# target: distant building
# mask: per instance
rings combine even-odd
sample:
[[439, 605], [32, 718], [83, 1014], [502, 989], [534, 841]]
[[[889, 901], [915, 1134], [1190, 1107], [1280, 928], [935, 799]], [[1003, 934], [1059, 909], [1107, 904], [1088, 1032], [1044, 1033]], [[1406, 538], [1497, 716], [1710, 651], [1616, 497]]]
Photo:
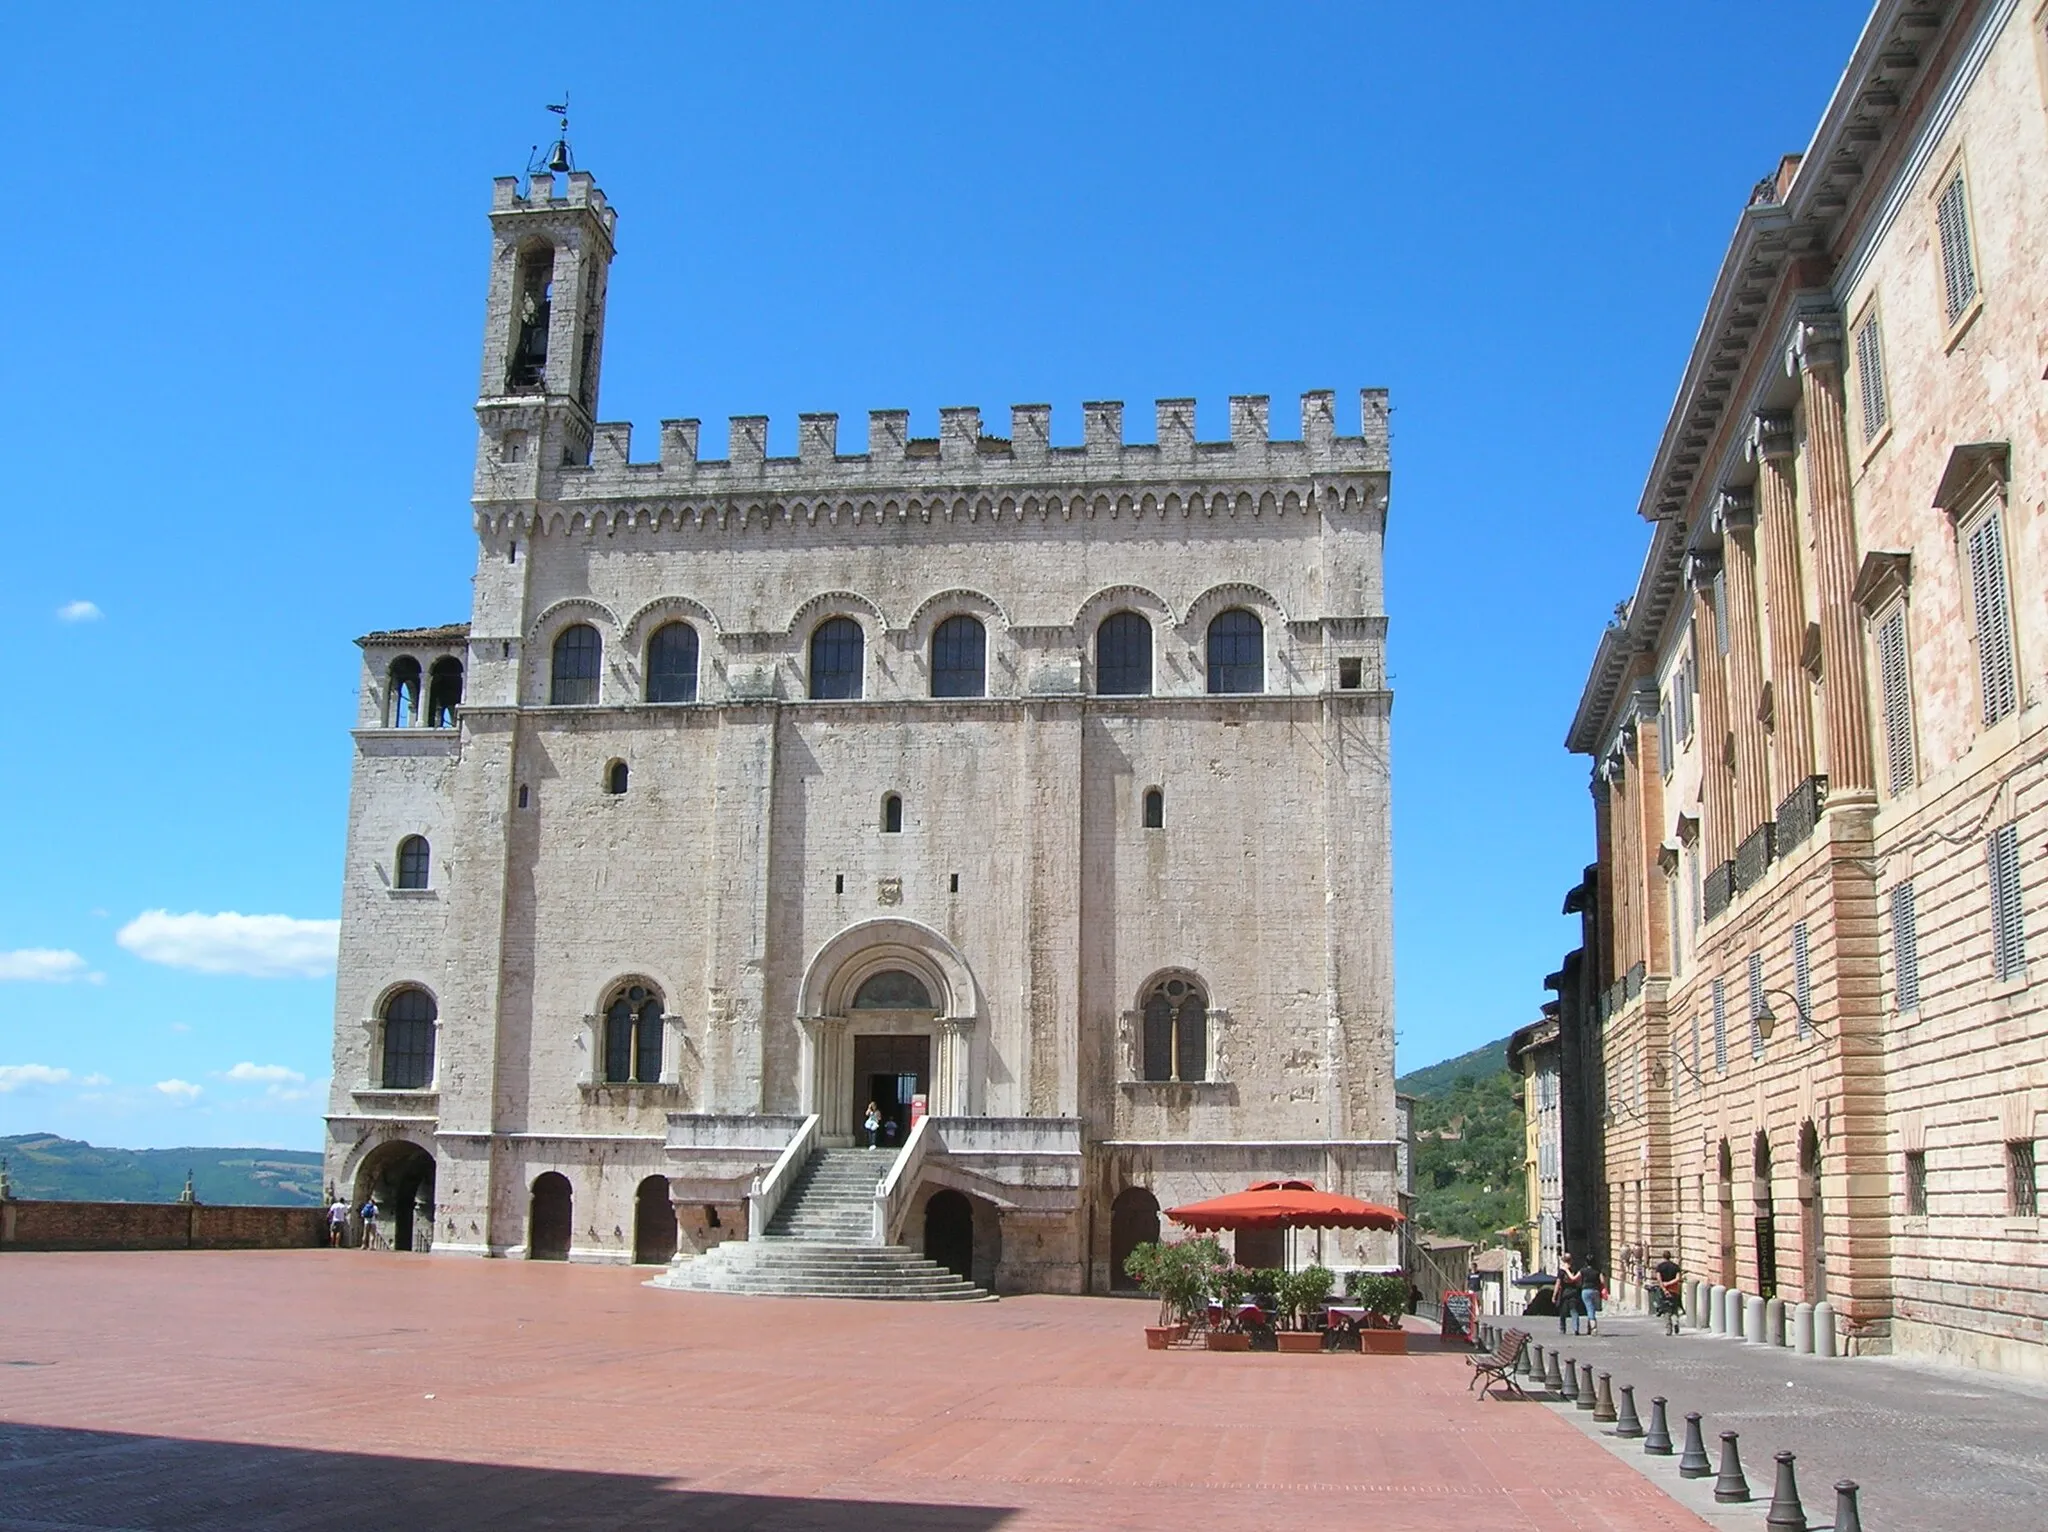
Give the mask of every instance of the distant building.
[[1556, 1272], [1563, 1249], [1563, 1161], [1559, 1027], [1554, 1015], [1520, 1029], [1511, 1036], [1507, 1051], [1509, 1067], [1521, 1077], [1526, 1141], [1524, 1169], [1526, 1188], [1527, 1256], [1533, 1270]]
[[1592, 760], [1598, 864], [1581, 893], [1598, 915], [1578, 971], [1559, 988], [1564, 1047], [1572, 1043], [1571, 997], [1591, 998], [1601, 1061], [1603, 1225], [1621, 1275], [1668, 1246], [1699, 1277], [1790, 1300], [1826, 1299], [1863, 1345], [2048, 1375], [2048, 1237], [2041, 1226], [2037, 1155], [2048, 1105], [2048, 929], [2048, 514], [2048, 418], [2041, 314], [2048, 305], [2048, 75], [2041, 7], [2004, 0], [1883, 0], [1875, 8], [1808, 148], [1760, 180], [1738, 218], [1639, 504], [1650, 544], [1636, 589], [1601, 638], [1568, 739]]

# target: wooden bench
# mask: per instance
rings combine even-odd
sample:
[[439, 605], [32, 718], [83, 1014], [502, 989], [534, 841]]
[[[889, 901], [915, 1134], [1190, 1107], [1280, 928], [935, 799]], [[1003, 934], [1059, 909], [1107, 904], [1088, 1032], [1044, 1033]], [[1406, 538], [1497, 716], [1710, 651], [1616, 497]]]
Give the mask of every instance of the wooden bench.
[[1492, 1352], [1487, 1355], [1468, 1358], [1472, 1371], [1468, 1384], [1468, 1393], [1475, 1384], [1483, 1383], [1477, 1397], [1484, 1399], [1495, 1384], [1502, 1384], [1517, 1397], [1528, 1397], [1516, 1380], [1514, 1372], [1531, 1338], [1530, 1333], [1519, 1329], [1508, 1329]]

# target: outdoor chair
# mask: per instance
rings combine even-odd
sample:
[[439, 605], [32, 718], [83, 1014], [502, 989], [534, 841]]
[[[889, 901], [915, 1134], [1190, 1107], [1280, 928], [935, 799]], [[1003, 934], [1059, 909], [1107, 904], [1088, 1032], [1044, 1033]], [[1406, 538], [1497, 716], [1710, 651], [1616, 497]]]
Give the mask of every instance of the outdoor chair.
[[1477, 1398], [1485, 1399], [1493, 1385], [1502, 1384], [1517, 1397], [1527, 1398], [1514, 1376], [1515, 1368], [1531, 1338], [1529, 1332], [1518, 1329], [1508, 1329], [1490, 1354], [1468, 1358], [1473, 1371], [1468, 1382], [1468, 1393], [1475, 1384], [1483, 1383]]

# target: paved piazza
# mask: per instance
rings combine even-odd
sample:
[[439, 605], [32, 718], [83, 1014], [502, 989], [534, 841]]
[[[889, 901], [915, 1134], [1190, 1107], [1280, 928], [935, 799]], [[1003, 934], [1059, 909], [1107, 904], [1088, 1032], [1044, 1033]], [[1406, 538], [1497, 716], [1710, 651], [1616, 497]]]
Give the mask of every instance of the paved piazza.
[[440, 1260], [350, 1252], [11, 1255], [0, 1262], [0, 1528], [860, 1528], [880, 1532], [1187, 1527], [1590, 1529], [1700, 1529], [1703, 1524], [1542, 1405], [1472, 1404], [1459, 1357], [1433, 1351], [1404, 1358], [1147, 1353], [1145, 1302], [1031, 1296], [978, 1305], [902, 1305], [729, 1297], [648, 1290], [639, 1271], [595, 1266]]

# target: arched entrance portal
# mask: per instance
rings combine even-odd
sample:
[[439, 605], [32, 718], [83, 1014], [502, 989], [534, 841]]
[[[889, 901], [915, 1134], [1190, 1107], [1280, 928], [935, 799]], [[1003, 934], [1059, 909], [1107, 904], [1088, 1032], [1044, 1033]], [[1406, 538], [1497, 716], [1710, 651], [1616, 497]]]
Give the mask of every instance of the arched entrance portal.
[[1803, 1290], [1800, 1296], [1806, 1301], [1817, 1301], [1827, 1296], [1824, 1222], [1822, 1201], [1820, 1144], [1814, 1124], [1809, 1120], [1802, 1125], [1799, 1137], [1799, 1196], [1801, 1207], [1802, 1271]]
[[927, 1259], [950, 1269], [964, 1280], [972, 1280], [974, 1249], [973, 1210], [968, 1198], [958, 1191], [944, 1189], [933, 1194], [925, 1208], [924, 1253]]
[[1159, 1240], [1159, 1205], [1155, 1196], [1144, 1187], [1127, 1187], [1118, 1194], [1112, 1206], [1110, 1251], [1111, 1271], [1110, 1283], [1112, 1291], [1136, 1292], [1140, 1284], [1125, 1271], [1125, 1264], [1132, 1251], [1142, 1244]]
[[536, 1179], [531, 1190], [528, 1231], [528, 1259], [566, 1261], [569, 1253], [573, 1220], [571, 1187], [566, 1177], [557, 1172], [545, 1172]]
[[634, 1234], [634, 1260], [636, 1264], [666, 1264], [676, 1253], [678, 1241], [676, 1215], [671, 1199], [668, 1178], [657, 1175], [645, 1178], [636, 1190]]
[[409, 1141], [397, 1140], [379, 1146], [364, 1158], [357, 1172], [352, 1206], [357, 1210], [373, 1198], [379, 1210], [380, 1235], [396, 1251], [426, 1251], [431, 1245], [434, 1211], [435, 1160], [427, 1150]]
[[1778, 1295], [1775, 1215], [1772, 1182], [1772, 1159], [1767, 1135], [1758, 1131], [1753, 1143], [1753, 1175], [1752, 1198], [1757, 1269], [1757, 1293], [1767, 1299]]

